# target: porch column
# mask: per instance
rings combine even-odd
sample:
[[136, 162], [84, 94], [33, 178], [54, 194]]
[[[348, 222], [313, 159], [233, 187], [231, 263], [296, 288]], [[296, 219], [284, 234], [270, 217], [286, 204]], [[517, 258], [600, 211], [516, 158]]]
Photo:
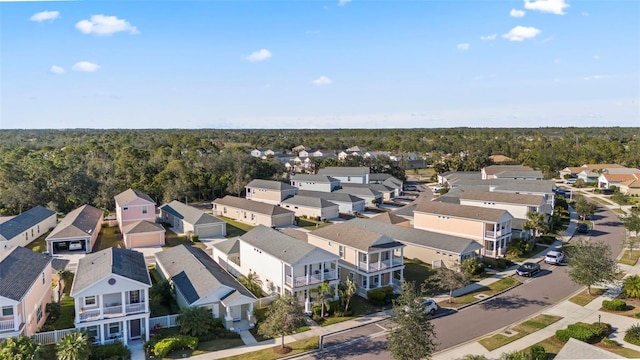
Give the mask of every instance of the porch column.
[[105, 328], [106, 324], [100, 324], [102, 325], [98, 325], [98, 332], [100, 343], [100, 344], [104, 344], [105, 337], [104, 339], [105, 332]]
[[[370, 262], [370, 258], [369, 254], [367, 254], [366, 259], [365, 265], [366, 267], [366, 271], [369, 272], [370, 270], [369, 266]], [[369, 286], [369, 280], [370, 280], [368, 277], [367, 285]]]
[[98, 297], [98, 304], [100, 311], [100, 319], [102, 319], [104, 314], [104, 307], [103, 294], [100, 294]]
[[[293, 289], [296, 285], [296, 281], [294, 277], [294, 273], [293, 266], [290, 266], [290, 270], [291, 282], [291, 289]], [[284, 291], [284, 286], [283, 289]]]
[[121, 297], [122, 309], [121, 313], [124, 314], [126, 314], [126, 292], [124, 291], [122, 292], [121, 293]]
[[377, 270], [379, 271], [381, 268], [382, 262], [381, 258], [382, 252], [378, 252], [378, 266]]
[[[20, 320], [21, 314], [18, 313], [17, 305], [13, 305], [12, 308], [13, 308], [14, 320], [14, 331], [18, 329], [19, 329], [20, 324]], [[25, 317], [25, 322], [26, 324], [27, 320]], [[23, 307], [24, 309], [24, 306]]]
[[74, 298], [75, 317], [75, 319], [74, 323], [79, 323], [80, 319], [80, 314], [81, 302], [83, 298]]
[[144, 291], [144, 298], [143, 300], [145, 304], [145, 313], [149, 313], [149, 288], [145, 288]]
[[129, 336], [128, 331], [128, 320], [124, 320], [123, 322], [122, 320], [122, 332], [124, 345], [127, 346], [128, 344], [128, 340]]
[[230, 306], [226, 306], [225, 308], [226, 312], [225, 321], [225, 327], [229, 330], [233, 331], [233, 319], [231, 315], [231, 311]]
[[149, 316], [146, 316], [145, 319], [145, 341], [149, 342], [149, 335], [150, 337], [149, 331], [150, 333], [149, 324]]
[[247, 321], [248, 319], [250, 323], [254, 324], [254, 320], [253, 311], [254, 311], [253, 306], [254, 305], [253, 303], [249, 303], [249, 307], [247, 317]]

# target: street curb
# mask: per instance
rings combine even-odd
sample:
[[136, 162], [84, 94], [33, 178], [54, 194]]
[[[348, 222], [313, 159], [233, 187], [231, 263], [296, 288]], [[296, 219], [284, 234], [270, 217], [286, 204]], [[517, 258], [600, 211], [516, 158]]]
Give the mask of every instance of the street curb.
[[[457, 311], [460, 311], [466, 308], [483, 302], [489, 300], [506, 292], [511, 290], [524, 284], [524, 283], [516, 279], [519, 283], [515, 285], [499, 292], [482, 299], [480, 299], [471, 303], [460, 306], [462, 307], [454, 308], [446, 308], [449, 309]], [[509, 276], [513, 277], [513, 274]]]

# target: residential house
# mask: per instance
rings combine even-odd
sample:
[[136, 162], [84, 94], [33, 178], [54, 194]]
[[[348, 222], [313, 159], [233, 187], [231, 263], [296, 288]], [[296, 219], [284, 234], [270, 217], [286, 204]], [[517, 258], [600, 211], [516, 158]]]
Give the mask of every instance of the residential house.
[[391, 224], [404, 227], [411, 227], [411, 221], [408, 219], [391, 212], [384, 212], [370, 218], [371, 220], [384, 223]]
[[560, 178], [571, 177], [577, 177], [579, 173], [580, 173], [586, 170], [589, 171], [593, 171], [597, 173], [599, 169], [600, 170], [605, 171], [605, 170], [616, 169], [624, 168], [624, 166], [617, 164], [584, 164], [577, 167], [567, 167], [559, 171]]
[[245, 186], [246, 199], [276, 205], [280, 204], [284, 200], [295, 195], [296, 195], [298, 189], [295, 187], [283, 182], [270, 180], [255, 179]]
[[529, 167], [518, 165], [492, 165], [481, 169], [482, 180], [499, 179], [526, 180], [543, 180], [543, 176], [541, 171], [537, 171]]
[[337, 158], [336, 156], [336, 152], [337, 151], [333, 150], [319, 149], [321, 150], [316, 150], [310, 153], [309, 152], [309, 157], [329, 158]]
[[346, 183], [342, 185], [342, 190], [351, 194], [360, 191], [375, 193], [380, 193], [382, 201], [392, 201], [395, 196], [397, 189], [387, 186], [383, 184], [360, 184]]
[[339, 206], [329, 201], [320, 198], [297, 195], [282, 201], [281, 207], [294, 211], [295, 215], [299, 217], [306, 217], [320, 221], [325, 221], [339, 217]]
[[311, 149], [303, 145], [299, 145], [293, 148], [292, 149], [292, 153], [296, 153], [297, 155], [300, 151], [307, 150]]
[[364, 200], [366, 207], [376, 207], [383, 202], [384, 198], [383, 194], [378, 191], [374, 190], [368, 185], [354, 184], [350, 184], [350, 186], [336, 190], [334, 191], [337, 193], [341, 193], [346, 194], [360, 198]]
[[95, 244], [101, 230], [103, 219], [103, 211], [90, 205], [84, 205], [67, 214], [46, 238], [47, 248], [50, 254], [55, 255], [69, 251], [75, 251], [87, 253], [91, 252]]
[[318, 175], [296, 174], [290, 178], [291, 185], [301, 190], [317, 191], [330, 192], [340, 188], [340, 180], [334, 178], [329, 176], [323, 175]]
[[562, 347], [554, 358], [556, 360], [574, 360], [579, 359], [583, 360], [592, 359], [596, 360], [599, 359], [606, 359], [610, 360], [619, 359], [626, 359], [627, 357], [618, 354], [605, 349], [574, 338], [570, 338]]
[[344, 185], [346, 183], [369, 184], [369, 179], [370, 169], [367, 167], [326, 167], [319, 170], [318, 173], [320, 175], [324, 175], [329, 176], [338, 180]]
[[271, 149], [263, 148], [257, 148], [251, 151], [251, 156], [261, 158], [265, 158], [269, 156], [277, 156], [281, 154], [281, 152], [279, 151], [275, 151]]
[[46, 304], [52, 301], [52, 257], [19, 246], [12, 249], [0, 262], [0, 340], [21, 335], [30, 336], [37, 332], [46, 320]]
[[[640, 194], [640, 169], [638, 172], [630, 173], [620, 173], [616, 174], [606, 173], [600, 174], [598, 181], [598, 187], [608, 189], [613, 186], [617, 186], [620, 190], [620, 192], [630, 195]], [[632, 170], [637, 170], [635, 169], [629, 169]]]
[[156, 202], [150, 197], [148, 195], [133, 189], [129, 189], [115, 196], [116, 217], [121, 231], [122, 231], [124, 225], [141, 220], [145, 220], [153, 222], [155, 221], [156, 213]]
[[145, 220], [141, 220], [128, 223], [122, 227], [123, 242], [126, 248], [130, 249], [133, 248], [157, 246], [161, 246], [165, 245], [165, 230], [163, 226], [157, 223]]
[[483, 247], [481, 255], [489, 257], [501, 257], [505, 255], [507, 247], [512, 237], [512, 223], [513, 217], [507, 210], [486, 208], [481, 207], [429, 201], [418, 204], [414, 212], [414, 227], [420, 229], [444, 234], [473, 239]]
[[295, 213], [279, 206], [245, 199], [227, 195], [223, 198], [215, 199], [213, 203], [213, 210], [215, 215], [227, 217], [253, 226], [262, 225], [272, 227], [279, 227], [293, 225], [295, 220]]
[[239, 276], [254, 273], [261, 279], [264, 292], [270, 294], [289, 294], [304, 302], [306, 311], [310, 311], [313, 293], [323, 282], [327, 282], [336, 291], [335, 295], [337, 299], [337, 286], [339, 282], [338, 265], [339, 256], [273, 229], [260, 225], [241, 236], [213, 244], [213, 259], [232, 274]]
[[438, 183], [442, 185], [450, 187], [454, 187], [457, 183], [462, 182], [466, 183], [468, 181], [477, 181], [482, 182], [483, 180], [481, 172], [475, 171], [449, 171], [437, 175]]
[[358, 294], [366, 299], [368, 290], [388, 286], [393, 287], [395, 292], [399, 292], [401, 283], [403, 281], [404, 261], [403, 244], [384, 234], [380, 234], [366, 229], [352, 226], [348, 224], [334, 224], [308, 233], [308, 243], [339, 256], [340, 278], [344, 282], [348, 277], [358, 285]]
[[376, 159], [379, 157], [381, 157], [390, 158], [391, 154], [390, 152], [386, 151], [367, 151], [363, 153], [360, 155], [364, 158], [367, 158]]
[[0, 261], [14, 248], [20, 246], [24, 247], [54, 227], [57, 221], [56, 212], [45, 208], [41, 206], [37, 206], [1, 223], [0, 224]]
[[586, 182], [598, 182], [600, 176], [604, 174], [611, 175], [629, 175], [637, 173], [640, 173], [640, 169], [633, 168], [619, 167], [612, 168], [586, 169], [577, 174], [578, 179], [580, 179]]
[[622, 193], [629, 195], [633, 195], [637, 196], [640, 195], [640, 174], [635, 174], [633, 179], [629, 179], [619, 183], [619, 191]]
[[118, 341], [127, 346], [129, 341], [141, 339], [149, 341], [149, 290], [152, 284], [143, 253], [132, 250], [117, 248], [109, 248], [87, 255], [79, 260], [77, 271], [73, 281], [70, 295], [74, 298], [75, 314], [74, 324], [77, 329], [84, 331], [97, 343], [104, 344]]
[[180, 245], [155, 254], [157, 268], [162, 276], [172, 284], [177, 302], [181, 309], [192, 307], [204, 307], [211, 310], [213, 317], [222, 319], [226, 329], [233, 331], [241, 331], [251, 327], [256, 323], [253, 314], [253, 307], [257, 298], [217, 263], [203, 250], [197, 247]]
[[178, 234], [190, 234], [197, 235], [201, 238], [209, 238], [222, 237], [226, 236], [226, 222], [211, 215], [201, 210], [175, 200], [160, 207], [160, 219], [171, 226], [171, 230]]
[[385, 186], [393, 189], [394, 191], [390, 198], [399, 197], [403, 192], [403, 181], [395, 177], [390, 174], [382, 173], [373, 173], [369, 175], [369, 184], [381, 184]]
[[384, 234], [396, 240], [405, 245], [403, 252], [404, 257], [408, 259], [418, 259], [423, 262], [429, 264], [434, 268], [445, 267], [453, 269], [456, 265], [461, 263], [465, 260], [477, 257], [482, 253], [482, 246], [477, 242], [472, 239], [458, 236], [450, 235], [403, 226], [403, 224], [395, 224], [386, 222], [382, 216], [377, 216], [370, 219], [357, 218], [350, 220], [345, 223], [351, 226], [363, 228], [380, 234]]
[[334, 192], [311, 191], [305, 190], [299, 190], [297, 195], [304, 196], [313, 197], [328, 201], [337, 205], [339, 213], [348, 214], [352, 215], [364, 212], [365, 208], [365, 200], [363, 199], [346, 193]]

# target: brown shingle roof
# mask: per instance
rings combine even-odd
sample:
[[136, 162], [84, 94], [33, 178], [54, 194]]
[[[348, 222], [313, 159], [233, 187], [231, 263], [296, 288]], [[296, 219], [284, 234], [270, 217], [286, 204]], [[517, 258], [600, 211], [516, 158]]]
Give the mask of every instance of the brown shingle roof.
[[505, 210], [499, 209], [495, 209], [472, 206], [440, 202], [428, 201], [418, 205], [415, 210], [416, 213], [424, 213], [442, 215], [468, 219], [473, 219], [477, 220], [494, 222], [500, 220], [505, 213], [509, 213]]
[[402, 244], [394, 240], [389, 236], [343, 223], [339, 224], [336, 224], [312, 231], [310, 234], [354, 248], [365, 251], [369, 251], [370, 248], [374, 248], [384, 244], [384, 247], [389, 247], [392, 243], [396, 243], [395, 246], [402, 246]]
[[487, 201], [512, 204], [529, 205], [539, 205], [545, 202], [544, 198], [540, 195], [531, 195], [500, 192], [481, 191], [471, 190], [467, 190], [461, 195], [460, 199], [467, 200]]
[[263, 214], [270, 215], [293, 214], [293, 212], [278, 206], [269, 204], [236, 197], [228, 195], [223, 198], [215, 199], [213, 203], [247, 210], [252, 211]]

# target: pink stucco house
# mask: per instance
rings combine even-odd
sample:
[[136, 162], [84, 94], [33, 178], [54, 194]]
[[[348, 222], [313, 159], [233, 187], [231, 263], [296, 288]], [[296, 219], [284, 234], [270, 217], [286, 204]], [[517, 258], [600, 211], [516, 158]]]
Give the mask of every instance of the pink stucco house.
[[133, 189], [129, 189], [115, 196], [116, 215], [120, 230], [122, 231], [125, 225], [142, 220], [146, 220], [151, 222], [155, 222], [156, 212], [156, 202], [150, 197], [148, 195]]

